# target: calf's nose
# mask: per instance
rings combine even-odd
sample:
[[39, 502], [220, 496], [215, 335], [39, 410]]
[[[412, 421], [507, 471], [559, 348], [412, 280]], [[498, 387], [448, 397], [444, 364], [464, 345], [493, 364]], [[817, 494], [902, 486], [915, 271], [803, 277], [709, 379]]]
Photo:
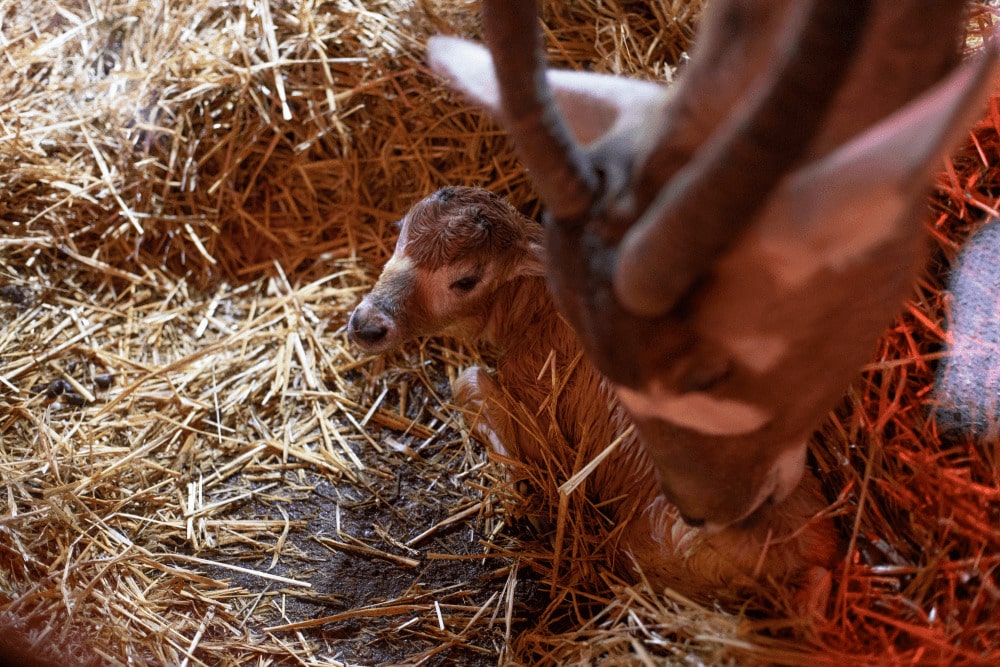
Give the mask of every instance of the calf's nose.
[[350, 338], [356, 342], [371, 345], [383, 341], [388, 333], [388, 328], [382, 318], [367, 315], [363, 304], [352, 313], [348, 325], [348, 333]]
[[378, 343], [384, 339], [388, 331], [386, 327], [379, 324], [366, 323], [359, 326], [352, 326], [350, 334], [353, 338], [368, 344]]

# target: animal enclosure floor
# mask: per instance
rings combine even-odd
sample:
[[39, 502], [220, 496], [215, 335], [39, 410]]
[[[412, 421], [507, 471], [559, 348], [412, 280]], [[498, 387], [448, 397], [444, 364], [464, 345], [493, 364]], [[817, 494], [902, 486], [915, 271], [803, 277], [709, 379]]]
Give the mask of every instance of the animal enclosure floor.
[[[5, 290], [0, 309], [4, 347], [25, 346], [50, 359], [46, 368], [6, 364], [5, 378], [25, 399], [16, 411], [5, 402], [2, 449], [10, 512], [2, 532], [23, 550], [19, 556], [7, 547], [3, 589], [9, 594], [40, 576], [91, 577], [108, 568], [121, 568], [125, 580], [153, 562], [153, 576], [141, 575], [144, 586], [88, 591], [97, 599], [77, 601], [76, 614], [89, 630], [59, 637], [65, 617], [29, 595], [4, 614], [6, 625], [55, 634], [52, 646], [80, 644], [83, 656], [93, 651], [87, 636], [98, 637], [108, 655], [172, 663], [191, 650], [209, 665], [236, 660], [232, 638], [219, 635], [218, 623], [235, 633], [247, 654], [281, 656], [284, 639], [307, 631], [310, 655], [351, 664], [496, 664], [508, 636], [524, 623], [523, 601], [535, 588], [502, 546], [508, 540], [492, 489], [494, 471], [479, 446], [464, 436], [455, 414], [444, 414], [439, 407], [450, 391], [442, 365], [431, 358], [408, 368], [404, 356], [390, 373], [369, 376], [364, 363], [349, 359], [328, 378], [297, 366], [312, 341], [336, 352], [335, 332], [309, 331], [304, 348], [273, 344], [297, 339], [287, 327], [288, 305], [305, 314], [332, 301], [329, 290], [309, 289], [269, 298], [272, 281], [259, 281], [237, 292], [181, 296], [178, 289], [148, 292], [145, 322], [137, 309], [116, 313], [111, 281], [98, 288], [74, 289], [65, 283]], [[131, 642], [126, 628], [109, 629], [100, 604], [135, 606], [132, 613], [114, 623], [148, 623], [166, 633], [164, 645], [154, 649]], [[33, 558], [25, 540], [41, 545], [61, 518], [78, 538], [55, 571]], [[160, 586], [190, 588], [184, 595], [203, 612], [148, 606]], [[181, 313], [209, 311], [212, 323], [192, 346], [189, 328], [200, 325]], [[199, 625], [205, 633], [185, 651], [180, 638]], [[57, 520], [39, 529], [33, 520], [55, 508]], [[271, 377], [246, 373], [246, 365], [275, 372]], [[272, 432], [277, 412], [287, 417], [281, 432]], [[69, 457], [54, 471], [48, 466], [56, 455]], [[278, 355], [254, 365], [253, 357]], [[169, 572], [172, 585], [156, 579]], [[54, 436], [75, 429], [72, 439]]]
[[[452, 0], [232, 2], [228, 0], [15, 0], [0, 4], [0, 432], [0, 652], [12, 637], [35, 647], [32, 659], [66, 665], [611, 664], [1000, 664], [1000, 468], [995, 441], [940, 438], [928, 404], [948, 325], [944, 276], [965, 238], [1000, 207], [1000, 104], [995, 97], [964, 148], [941, 169], [926, 221], [936, 258], [844, 397], [815, 435], [811, 451], [846, 546], [820, 617], [806, 619], [787, 606], [787, 592], [766, 587], [735, 605], [688, 599], [619, 577], [585, 550], [602, 515], [561, 516], [579, 531], [577, 570], [557, 558], [550, 529], [523, 519], [520, 501], [467, 432], [449, 397], [449, 381], [479, 357], [445, 340], [412, 345], [386, 359], [361, 359], [342, 333], [349, 314], [390, 254], [401, 213], [444, 184], [487, 186], [535, 217], [539, 204], [500, 127], [445, 89], [426, 69], [424, 47], [433, 33], [478, 37], [476, 3]], [[555, 66], [669, 81], [691, 43], [702, 1], [621, 3], [543, 1], [548, 57]], [[562, 501], [555, 478], [523, 494], [533, 508], [558, 518]], [[992, 33], [996, 7], [976, 7], [969, 35]]]

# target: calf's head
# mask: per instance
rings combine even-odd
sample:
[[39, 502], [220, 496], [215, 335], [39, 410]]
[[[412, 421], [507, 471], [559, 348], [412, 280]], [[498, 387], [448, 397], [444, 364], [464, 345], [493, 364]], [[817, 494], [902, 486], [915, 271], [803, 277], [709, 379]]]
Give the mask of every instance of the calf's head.
[[497, 289], [519, 277], [543, 274], [540, 228], [522, 217], [506, 201], [484, 189], [467, 187], [447, 187], [418, 202], [403, 217], [395, 249], [372, 290], [357, 307], [349, 319], [348, 334], [353, 343], [370, 353], [382, 353], [416, 336], [439, 335], [474, 338], [484, 330]]
[[911, 287], [912, 274], [922, 262], [921, 204], [934, 167], [979, 111], [997, 57], [991, 44], [977, 61], [956, 69], [966, 15], [964, 3], [947, 0], [719, 0], [709, 3], [692, 57], [673, 89], [617, 77], [545, 70], [534, 0], [483, 0], [483, 30], [488, 49], [454, 38], [434, 37], [429, 48], [431, 66], [472, 99], [490, 109], [504, 122], [547, 207], [546, 238], [547, 274], [556, 302], [579, 336], [592, 362], [615, 384], [655, 465], [662, 491], [692, 523], [720, 527], [745, 519], [762, 506], [785, 497], [801, 477], [809, 434], [841, 396]]

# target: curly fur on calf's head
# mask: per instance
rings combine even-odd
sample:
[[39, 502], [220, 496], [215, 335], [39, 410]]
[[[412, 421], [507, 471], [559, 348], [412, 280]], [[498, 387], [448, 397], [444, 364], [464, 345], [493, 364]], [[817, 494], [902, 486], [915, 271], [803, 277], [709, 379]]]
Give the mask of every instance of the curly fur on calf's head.
[[452, 186], [443, 188], [414, 205], [403, 218], [401, 239], [406, 241], [406, 255], [421, 268], [436, 270], [459, 260], [470, 263], [483, 263], [501, 257], [517, 243], [530, 235], [531, 228], [506, 200], [482, 188]]

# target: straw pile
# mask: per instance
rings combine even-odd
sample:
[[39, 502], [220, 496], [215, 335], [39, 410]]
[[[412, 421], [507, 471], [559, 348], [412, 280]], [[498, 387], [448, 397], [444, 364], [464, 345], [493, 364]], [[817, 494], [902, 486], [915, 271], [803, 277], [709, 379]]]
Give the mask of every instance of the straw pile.
[[[138, 0], [35, 2], [0, 2], [0, 367], [0, 653], [21, 651], [26, 664], [426, 664], [703, 663], [1000, 663], [1000, 472], [995, 445], [960, 439], [942, 442], [925, 406], [943, 336], [942, 276], [965, 236], [995, 210], [1000, 178], [1000, 108], [996, 100], [972, 142], [941, 176], [930, 226], [941, 251], [905, 313], [880, 343], [877, 355], [817, 437], [813, 453], [850, 545], [822, 619], [794, 617], [785, 592], [765, 587], [738, 610], [656, 593], [601, 566], [554, 571], [551, 541], [515, 521], [519, 505], [449, 402], [449, 379], [478, 356], [447, 341], [430, 341], [379, 361], [359, 358], [342, 336], [345, 319], [391, 250], [394, 220], [413, 202], [443, 184], [489, 185], [528, 212], [538, 207], [498, 128], [446, 92], [422, 65], [423, 43], [435, 32], [476, 35], [476, 3], [421, 0], [243, 2]], [[688, 44], [701, 2], [625, 3], [581, 0], [544, 7], [552, 62], [666, 80]], [[991, 18], [984, 12], [973, 23], [985, 31]]]

